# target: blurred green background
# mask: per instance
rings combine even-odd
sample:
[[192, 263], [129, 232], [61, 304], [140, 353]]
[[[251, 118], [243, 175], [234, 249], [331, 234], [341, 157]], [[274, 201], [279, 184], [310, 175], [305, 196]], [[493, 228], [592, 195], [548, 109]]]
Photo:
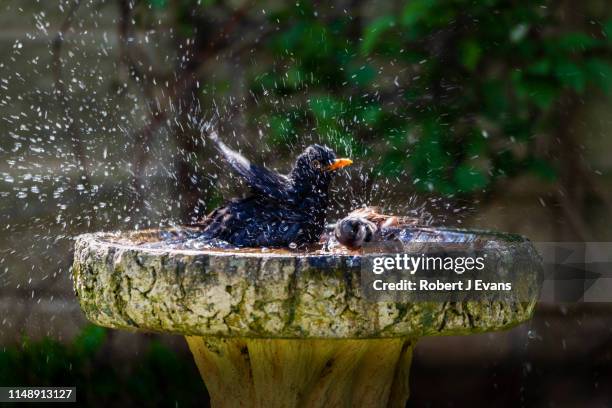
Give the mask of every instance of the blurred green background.
[[[105, 0], [45, 2], [6, 0], [0, 6], [0, 220], [0, 385], [77, 384], [79, 401], [94, 407], [120, 401], [123, 406], [188, 406], [206, 404], [206, 393], [181, 339], [111, 332], [86, 325], [72, 293], [69, 272], [73, 236], [87, 231], [138, 228], [189, 222], [241, 190], [215, 159], [199, 130], [204, 121], [214, 121], [225, 141], [255, 161], [287, 172], [294, 157], [309, 143], [324, 143], [355, 159], [356, 166], [336, 182], [330, 221], [363, 203], [381, 205], [387, 212], [419, 214], [430, 223], [493, 228], [524, 234], [538, 241], [609, 241], [612, 236], [612, 169], [609, 108], [612, 89], [612, 12], [606, 0], [565, 1], [437, 0], [380, 1], [352, 0], [317, 1]], [[604, 406], [612, 403], [605, 387], [612, 385], [610, 307], [603, 304], [541, 305], [532, 323], [506, 333], [476, 336], [468, 341], [456, 338], [425, 340], [415, 353], [412, 406], [480, 405], [513, 406]]]

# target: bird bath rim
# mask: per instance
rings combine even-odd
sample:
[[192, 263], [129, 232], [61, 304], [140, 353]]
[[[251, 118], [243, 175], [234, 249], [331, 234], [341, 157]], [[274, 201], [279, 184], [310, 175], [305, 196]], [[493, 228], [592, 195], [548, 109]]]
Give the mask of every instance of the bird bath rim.
[[[466, 334], [505, 329], [526, 321], [531, 317], [537, 299], [535, 295], [527, 301], [469, 301], [456, 303], [383, 301], [377, 302], [367, 299], [362, 289], [359, 255], [334, 253], [311, 255], [287, 253], [198, 250], [151, 248], [111, 241], [129, 233], [96, 233], [80, 235], [76, 240], [73, 270], [74, 286], [82, 308], [89, 320], [106, 327], [172, 333], [191, 336], [250, 338], [327, 339], [415, 338], [432, 335]], [[535, 285], [541, 265], [532, 255], [522, 278], [524, 285]], [[528, 241], [522, 241], [528, 254], [536, 252]], [[505, 236], [513, 243], [518, 236]], [[156, 230], [136, 232], [150, 234]], [[512, 261], [512, 254], [508, 252], [507, 259]]]

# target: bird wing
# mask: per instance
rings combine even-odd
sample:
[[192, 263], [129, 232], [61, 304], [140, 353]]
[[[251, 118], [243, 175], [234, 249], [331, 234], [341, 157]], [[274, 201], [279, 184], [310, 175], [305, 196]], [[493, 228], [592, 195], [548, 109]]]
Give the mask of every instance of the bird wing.
[[209, 133], [209, 138], [214, 142], [217, 149], [235, 172], [243, 178], [255, 193], [279, 200], [286, 200], [290, 198], [289, 191], [291, 184], [287, 177], [265, 168], [251, 163], [244, 156], [230, 148], [221, 141], [215, 131]]

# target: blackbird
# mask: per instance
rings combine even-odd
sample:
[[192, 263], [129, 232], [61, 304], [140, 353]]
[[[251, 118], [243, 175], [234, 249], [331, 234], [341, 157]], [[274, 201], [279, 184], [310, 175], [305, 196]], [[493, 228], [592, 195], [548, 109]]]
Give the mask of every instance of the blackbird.
[[364, 243], [382, 240], [394, 239], [393, 235], [397, 233], [401, 228], [408, 226], [414, 226], [418, 224], [418, 219], [410, 217], [403, 217], [380, 214], [378, 207], [365, 207], [353, 211], [346, 217], [338, 221], [334, 230], [334, 234], [338, 242], [350, 249], [358, 249], [362, 247]]
[[353, 163], [350, 159], [338, 159], [333, 151], [327, 147], [315, 144], [308, 147], [298, 157], [291, 172], [285, 176], [260, 166], [252, 164], [239, 153], [231, 149], [220, 140], [216, 133], [212, 132], [209, 136], [223, 158], [238, 175], [244, 179], [251, 189], [251, 194], [245, 198], [234, 199], [211, 212], [200, 224], [205, 238], [222, 240], [239, 247], [289, 247], [317, 242], [324, 229], [326, 213], [329, 199], [328, 190], [334, 171]]

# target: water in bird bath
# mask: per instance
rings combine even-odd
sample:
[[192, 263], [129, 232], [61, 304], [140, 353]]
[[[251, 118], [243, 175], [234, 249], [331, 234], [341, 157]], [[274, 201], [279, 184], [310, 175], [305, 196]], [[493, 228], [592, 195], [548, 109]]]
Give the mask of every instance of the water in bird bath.
[[[105, 234], [103, 239], [111, 243], [148, 249], [167, 250], [206, 251], [233, 254], [257, 253], [301, 256], [308, 255], [354, 255], [363, 253], [361, 248], [351, 249], [339, 243], [333, 234], [333, 224], [327, 226], [327, 233], [321, 237], [320, 242], [304, 245], [291, 245], [287, 248], [277, 247], [238, 247], [222, 240], [209, 238], [202, 234], [202, 229], [193, 226], [114, 233]], [[367, 248], [368, 252], [387, 251], [392, 250], [396, 252], [400, 252], [411, 244], [426, 243], [432, 244], [437, 243], [460, 246], [471, 249], [484, 247], [493, 245], [497, 240], [522, 243], [524, 239], [518, 235], [504, 234], [492, 231], [470, 230], [428, 226], [412, 226], [408, 228], [395, 230], [390, 240], [377, 242], [378, 246], [372, 245]]]
[[172, 228], [161, 230], [148, 230], [136, 231], [127, 235], [119, 233], [117, 236], [110, 235], [106, 238], [110, 242], [150, 249], [171, 250], [182, 250], [199, 251], [203, 250], [224, 253], [261, 253], [284, 254], [308, 254], [325, 253], [325, 244], [311, 244], [304, 246], [293, 248], [243, 247], [237, 247], [225, 241], [215, 239], [211, 239], [203, 235], [201, 229], [190, 227], [183, 227], [181, 228]]

